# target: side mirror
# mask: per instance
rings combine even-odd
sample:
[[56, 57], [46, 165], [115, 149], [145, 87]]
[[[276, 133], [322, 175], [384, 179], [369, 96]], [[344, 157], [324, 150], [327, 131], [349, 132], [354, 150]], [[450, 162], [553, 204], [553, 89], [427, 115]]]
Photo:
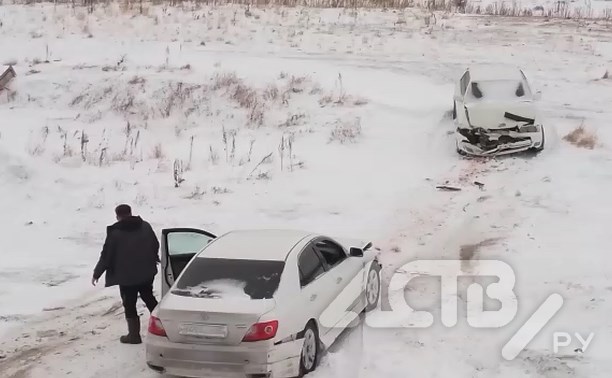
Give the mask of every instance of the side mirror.
[[363, 250], [359, 248], [353, 247], [351, 247], [349, 251], [350, 256], [355, 257], [363, 257], [364, 255]]

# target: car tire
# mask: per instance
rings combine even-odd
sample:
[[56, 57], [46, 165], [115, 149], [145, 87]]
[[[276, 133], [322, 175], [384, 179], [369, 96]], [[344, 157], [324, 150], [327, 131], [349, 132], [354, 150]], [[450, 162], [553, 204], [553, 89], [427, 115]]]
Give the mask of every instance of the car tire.
[[380, 299], [381, 287], [381, 279], [380, 277], [381, 267], [375, 260], [371, 266], [368, 272], [366, 285], [365, 292], [365, 298], [366, 302], [365, 311], [368, 312], [374, 310], [378, 305]]
[[459, 148], [459, 145], [457, 141], [456, 144], [456, 150], [457, 154], [458, 154], [463, 157], [467, 157], [469, 155], [466, 152]]
[[304, 341], [300, 357], [300, 365], [299, 378], [315, 370], [320, 360], [322, 349], [317, 327], [312, 320], [305, 326], [303, 337]]

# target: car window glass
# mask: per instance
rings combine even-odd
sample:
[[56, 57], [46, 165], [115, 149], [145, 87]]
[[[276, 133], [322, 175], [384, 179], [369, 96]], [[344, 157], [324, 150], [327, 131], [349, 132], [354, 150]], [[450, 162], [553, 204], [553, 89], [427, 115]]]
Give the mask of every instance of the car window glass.
[[460, 87], [461, 95], [465, 95], [465, 94], [467, 90], [468, 84], [470, 80], [470, 77], [469, 72], [465, 72], [460, 81]]
[[167, 238], [167, 244], [168, 254], [171, 256], [176, 256], [197, 253], [205, 247], [213, 238], [204, 234], [193, 232], [183, 232], [176, 231], [168, 233]]
[[322, 263], [318, 256], [312, 247], [307, 247], [300, 255], [298, 261], [298, 265], [300, 273], [300, 280], [301, 286], [306, 286], [324, 272], [324, 268]]
[[478, 83], [473, 81], [471, 87], [473, 96], [477, 98], [482, 98], [483, 96], [483, 94]]
[[316, 248], [321, 254], [328, 265], [333, 266], [337, 265], [347, 257], [343, 249], [338, 245], [328, 240], [324, 240], [317, 243]]
[[284, 261], [276, 261], [196, 257], [184, 272], [172, 293], [176, 295], [200, 298], [217, 299], [271, 299], [278, 288], [283, 270], [285, 265]]
[[522, 82], [514, 80], [483, 80], [485, 81], [472, 82], [470, 88], [470, 94], [469, 99], [493, 101], [505, 101], [515, 99], [516, 97], [531, 96], [527, 89]]
[[525, 95], [525, 91], [522, 83], [520, 82], [518, 85], [517, 89], [515, 93], [517, 97], [521, 97]]

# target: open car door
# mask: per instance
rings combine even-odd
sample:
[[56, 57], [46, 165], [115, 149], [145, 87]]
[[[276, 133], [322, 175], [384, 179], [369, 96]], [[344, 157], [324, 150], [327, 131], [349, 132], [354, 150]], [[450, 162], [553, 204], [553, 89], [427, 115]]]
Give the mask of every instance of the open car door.
[[191, 259], [207, 245], [217, 237], [215, 235], [204, 230], [189, 228], [173, 228], [162, 230], [161, 247], [162, 284], [162, 298], [166, 294], [177, 278]]

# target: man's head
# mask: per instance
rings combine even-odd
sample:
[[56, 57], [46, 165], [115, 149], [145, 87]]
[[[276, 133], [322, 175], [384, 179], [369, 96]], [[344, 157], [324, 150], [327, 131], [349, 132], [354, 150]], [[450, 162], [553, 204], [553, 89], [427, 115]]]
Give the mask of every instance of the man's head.
[[125, 204], [119, 204], [115, 209], [116, 217], [119, 222], [123, 219], [130, 217], [132, 214], [131, 208], [129, 205]]

